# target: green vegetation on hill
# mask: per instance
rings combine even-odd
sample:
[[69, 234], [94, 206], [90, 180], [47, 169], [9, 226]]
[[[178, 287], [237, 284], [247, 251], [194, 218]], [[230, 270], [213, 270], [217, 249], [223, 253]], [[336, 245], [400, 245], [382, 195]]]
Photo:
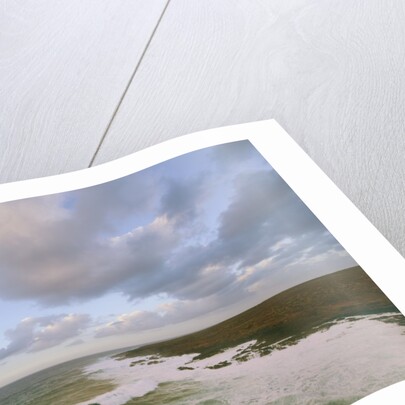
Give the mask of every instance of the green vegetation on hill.
[[[180, 355], [190, 353], [201, 353], [196, 359], [208, 357], [228, 347], [232, 347], [251, 340], [258, 340], [254, 349], [265, 355], [275, 348], [274, 344], [284, 339], [288, 341], [280, 345], [293, 344], [296, 339], [301, 338], [328, 324], [331, 325], [340, 319], [358, 315], [377, 314], [399, 311], [360, 267], [353, 267], [311, 280], [284, 291], [270, 298], [256, 306], [240, 314], [218, 324], [198, 332], [163, 342], [151, 344], [119, 354], [116, 358], [127, 358], [155, 354], [166, 356]], [[244, 360], [242, 352], [239, 360]], [[276, 348], [281, 348], [279, 343]]]

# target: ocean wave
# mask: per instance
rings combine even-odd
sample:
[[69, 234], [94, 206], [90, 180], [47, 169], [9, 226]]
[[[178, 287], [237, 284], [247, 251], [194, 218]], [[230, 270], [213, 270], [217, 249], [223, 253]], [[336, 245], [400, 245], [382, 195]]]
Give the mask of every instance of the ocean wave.
[[280, 345], [268, 355], [262, 356], [254, 350], [256, 341], [250, 341], [201, 360], [193, 360], [197, 353], [174, 357], [146, 356], [121, 360], [113, 359], [105, 359], [85, 369], [86, 373], [92, 378], [110, 379], [120, 385], [114, 390], [79, 405], [98, 403], [102, 405], [123, 405], [131, 399], [149, 395], [160, 390], [164, 393], [163, 384], [174, 383], [178, 387], [191, 381], [200, 383], [200, 390], [185, 394], [184, 400], [176, 403], [197, 403], [201, 400], [216, 400], [224, 404], [268, 403], [272, 401], [295, 404], [316, 403], [326, 403], [330, 401], [343, 401], [339, 403], [351, 403], [383, 387], [405, 378], [404, 328], [393, 322], [382, 322], [387, 313], [379, 316], [374, 315], [353, 317], [333, 323], [290, 345]]

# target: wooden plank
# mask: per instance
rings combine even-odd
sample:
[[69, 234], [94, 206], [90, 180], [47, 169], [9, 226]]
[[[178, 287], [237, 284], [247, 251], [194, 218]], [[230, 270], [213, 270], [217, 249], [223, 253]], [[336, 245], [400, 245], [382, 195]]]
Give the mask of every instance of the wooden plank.
[[95, 161], [101, 163], [127, 154], [172, 137], [208, 128], [275, 117], [332, 179], [399, 250], [405, 255], [405, 222], [403, 218], [405, 207], [405, 76], [403, 72], [405, 57], [404, 1], [398, 0], [358, 0], [351, 2], [331, 0], [237, 0], [204, 0], [173, 0], [170, 5]]
[[5, 182], [59, 173], [87, 167], [99, 143], [104, 131], [165, 6], [166, 0], [75, 0], [63, 1], [46, 0], [42, 1], [28, 0], [22, 2], [2, 1], [0, 20], [0, 181]]

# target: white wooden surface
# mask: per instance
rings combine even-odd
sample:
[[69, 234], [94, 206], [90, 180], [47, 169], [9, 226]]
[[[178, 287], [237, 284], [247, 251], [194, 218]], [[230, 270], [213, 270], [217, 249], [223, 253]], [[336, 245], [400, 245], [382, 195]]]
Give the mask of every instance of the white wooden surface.
[[[0, 38], [1, 106], [0, 181], [11, 181], [87, 167], [95, 154], [94, 165], [117, 158], [169, 138], [203, 129], [275, 117], [293, 137], [391, 242], [405, 255], [405, 74], [405, 2], [397, 0], [171, 0], [160, 21], [165, 3], [147, 0], [106, 2], [54, 2], [48, 11], [50, 1], [38, 4], [25, 2], [23, 17], [14, 11], [6, 15], [8, 37], [4, 35], [4, 24], [0, 22]], [[147, 49], [131, 82], [130, 78], [143, 51]], [[85, 44], [76, 39], [81, 31], [87, 32]], [[47, 51], [44, 44], [51, 43], [52, 52]]]
[[2, 182], [49, 175], [73, 170], [87, 166], [95, 151], [123, 92], [163, 9], [165, 0], [121, 0], [117, 1], [103, 0], [34, 0], [12, 1], [3, 0], [0, 4], [0, 178]]

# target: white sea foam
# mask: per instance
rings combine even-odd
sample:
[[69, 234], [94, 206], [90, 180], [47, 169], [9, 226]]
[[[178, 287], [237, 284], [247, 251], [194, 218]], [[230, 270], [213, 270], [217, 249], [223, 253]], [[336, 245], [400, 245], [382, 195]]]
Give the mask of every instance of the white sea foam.
[[[394, 323], [386, 323], [373, 319], [377, 316], [365, 316], [340, 322], [324, 331], [319, 331], [282, 350], [275, 350], [267, 356], [251, 355], [249, 361], [239, 362], [234, 358], [237, 353], [252, 346], [256, 341], [248, 342], [205, 359], [192, 362], [193, 354], [159, 359], [160, 363], [152, 365], [149, 357], [120, 360], [106, 359], [86, 369], [93, 378], [104, 378], [114, 380], [119, 386], [114, 391], [97, 397], [82, 404], [94, 402], [104, 405], [124, 405], [130, 398], [140, 397], [153, 390], [162, 382], [196, 381], [201, 384], [203, 393], [207, 399], [214, 398], [221, 399], [231, 404], [256, 403], [260, 404], [288, 398], [289, 403], [324, 403], [331, 400], [343, 398], [356, 399], [405, 378], [405, 341], [404, 328]], [[226, 361], [232, 364], [220, 368], [209, 368]], [[144, 359], [144, 363], [130, 367], [130, 363]], [[179, 367], [192, 367], [192, 370], [178, 370]]]

